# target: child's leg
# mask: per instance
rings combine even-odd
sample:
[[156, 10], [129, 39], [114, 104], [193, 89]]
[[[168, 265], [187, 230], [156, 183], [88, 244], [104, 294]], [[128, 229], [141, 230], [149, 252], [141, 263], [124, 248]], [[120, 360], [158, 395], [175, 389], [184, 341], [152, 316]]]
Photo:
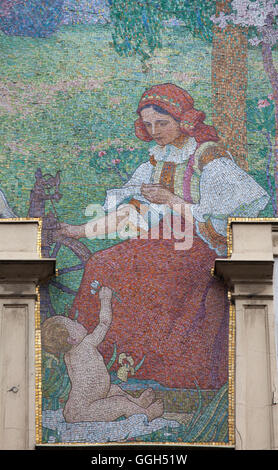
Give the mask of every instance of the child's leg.
[[65, 421], [70, 422], [97, 421], [103, 421], [108, 422], [113, 421], [122, 416], [127, 418], [135, 414], [146, 414], [149, 420], [150, 421], [162, 415], [163, 413], [163, 404], [162, 400], [157, 400], [148, 407], [144, 408], [126, 398], [125, 396], [117, 395], [98, 400], [90, 404], [80, 404], [78, 411], [75, 407], [74, 413], [67, 412], [67, 407], [65, 408], [64, 413]]
[[135, 403], [144, 408], [146, 408], [151, 405], [150, 404], [154, 402], [155, 398], [155, 394], [152, 388], [147, 389], [142, 392], [140, 396], [136, 398], [132, 396], [120, 388], [119, 386], [115, 385], [111, 385], [110, 389], [108, 393], [107, 397], [119, 395], [124, 396]]

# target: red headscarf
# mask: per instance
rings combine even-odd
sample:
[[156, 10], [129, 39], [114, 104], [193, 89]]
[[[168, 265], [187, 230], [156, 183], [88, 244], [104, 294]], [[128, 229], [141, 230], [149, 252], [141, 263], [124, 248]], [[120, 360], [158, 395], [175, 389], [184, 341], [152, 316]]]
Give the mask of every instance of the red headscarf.
[[138, 138], [145, 141], [151, 141], [152, 138], [147, 131], [140, 115], [140, 112], [145, 105], [155, 105], [159, 106], [168, 112], [173, 117], [179, 120], [181, 132], [187, 135], [194, 137], [198, 143], [201, 143], [209, 141], [218, 141], [219, 139], [215, 127], [204, 124], [203, 122], [206, 116], [203, 112], [194, 109], [194, 100], [185, 90], [173, 84], [167, 83], [168, 84], [155, 85], [144, 92], [140, 100], [137, 111], [139, 117], [135, 122], [135, 133]]

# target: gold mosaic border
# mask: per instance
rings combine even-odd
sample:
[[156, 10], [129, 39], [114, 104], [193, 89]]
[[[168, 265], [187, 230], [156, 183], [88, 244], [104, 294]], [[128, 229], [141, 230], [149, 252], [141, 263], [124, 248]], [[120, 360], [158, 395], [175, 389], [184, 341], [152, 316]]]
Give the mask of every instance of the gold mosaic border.
[[[229, 309], [229, 341], [228, 364], [228, 431], [229, 441], [230, 445], [235, 446], [235, 306], [231, 302], [230, 298], [229, 298], [230, 306]], [[228, 298], [231, 295], [228, 293]]]
[[35, 417], [36, 445], [41, 444], [42, 442], [42, 363], [41, 340], [41, 336], [40, 313], [40, 292], [38, 286], [36, 290], [37, 298], [35, 308]]
[[[234, 417], [235, 397], [234, 392], [235, 386], [234, 382], [235, 360], [235, 308], [230, 302], [229, 317], [229, 341], [228, 364], [229, 371], [228, 374], [228, 433], [229, 439], [228, 443], [224, 442], [200, 442], [196, 443], [188, 442], [173, 443], [157, 442], [150, 443], [144, 442], [130, 442], [126, 443], [114, 441], [113, 443], [54, 443], [48, 444], [42, 443], [42, 380], [41, 367], [42, 363], [41, 352], [40, 308], [40, 303], [39, 286], [37, 289], [37, 299], [35, 313], [35, 357], [36, 379], [36, 445], [40, 445], [44, 447], [77, 447], [116, 446], [155, 446], [160, 445], [164, 446], [193, 447], [217, 447], [222, 448], [224, 447], [233, 448], [235, 444], [235, 421]], [[247, 221], [247, 219], [235, 218], [228, 219], [227, 234], [227, 242], [229, 257], [231, 256], [232, 250], [232, 240], [231, 223], [234, 221]], [[41, 230], [40, 237], [39, 251], [41, 254]], [[248, 219], [248, 221], [259, 221], [256, 219]], [[228, 292], [229, 302], [231, 296]], [[266, 221], [270, 219], [262, 219]], [[56, 274], [59, 272], [56, 269]]]

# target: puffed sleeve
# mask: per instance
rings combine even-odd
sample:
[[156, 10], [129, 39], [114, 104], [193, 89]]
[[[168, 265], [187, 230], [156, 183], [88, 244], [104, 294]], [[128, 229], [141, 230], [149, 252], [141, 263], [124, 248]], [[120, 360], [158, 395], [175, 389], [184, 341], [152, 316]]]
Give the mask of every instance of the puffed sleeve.
[[260, 211], [264, 209], [269, 200], [269, 196], [265, 190], [249, 175], [245, 171], [238, 167], [232, 159], [223, 157], [211, 161], [204, 166], [200, 179], [200, 200], [198, 204], [193, 204], [191, 208], [194, 218], [199, 222], [207, 222], [209, 219], [217, 232], [222, 235], [226, 235], [227, 218], [235, 216], [250, 217], [256, 217]]
[[142, 202], [144, 198], [141, 195], [141, 187], [142, 183], [150, 184], [153, 169], [153, 165], [149, 162], [145, 162], [138, 167], [133, 174], [128, 182], [124, 184], [121, 188], [117, 188], [109, 190], [107, 190], [107, 193], [103, 208], [105, 211], [109, 210], [113, 210], [117, 207], [124, 201], [135, 196], [139, 196]]

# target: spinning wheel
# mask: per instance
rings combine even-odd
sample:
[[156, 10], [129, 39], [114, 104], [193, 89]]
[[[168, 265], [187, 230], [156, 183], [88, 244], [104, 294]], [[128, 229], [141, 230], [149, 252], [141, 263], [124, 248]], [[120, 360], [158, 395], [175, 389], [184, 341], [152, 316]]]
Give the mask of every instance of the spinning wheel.
[[[55, 177], [49, 174], [42, 175], [41, 169], [38, 169], [35, 174], [36, 180], [30, 195], [30, 205], [28, 213], [28, 217], [42, 218], [42, 232], [41, 249], [43, 257], [56, 258], [61, 248], [65, 247], [72, 251], [80, 261], [77, 264], [59, 269], [59, 276], [63, 274], [79, 271], [83, 271], [86, 263], [92, 254], [88, 247], [80, 241], [60, 234], [59, 232], [60, 224], [54, 203], [60, 201], [63, 195], [59, 192], [60, 178], [60, 171], [57, 172]], [[50, 285], [65, 293], [75, 297], [76, 291], [65, 285], [56, 278], [49, 281], [48, 284], [41, 286], [40, 290], [41, 304], [41, 316], [42, 322], [48, 315], [56, 315], [55, 310], [52, 304], [49, 289]], [[46, 213], [46, 201], [50, 201], [53, 211]]]

